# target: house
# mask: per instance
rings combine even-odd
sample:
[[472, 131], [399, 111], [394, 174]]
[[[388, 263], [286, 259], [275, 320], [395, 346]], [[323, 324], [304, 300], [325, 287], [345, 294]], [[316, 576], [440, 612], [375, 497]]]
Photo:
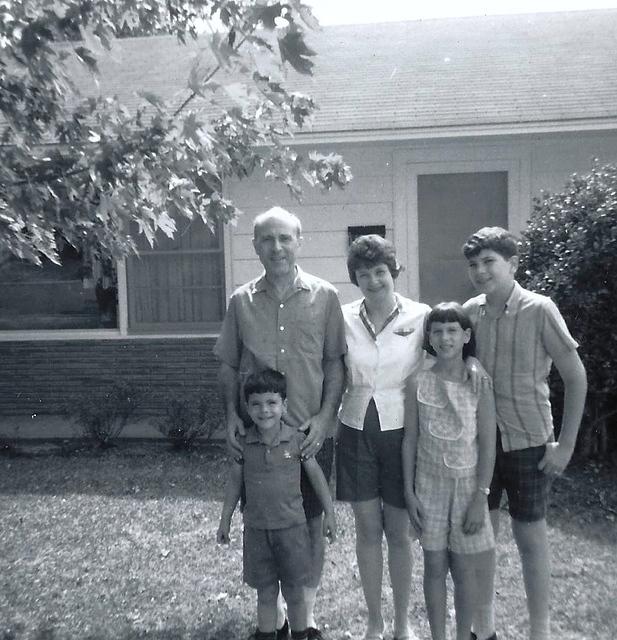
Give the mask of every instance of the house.
[[[161, 411], [167, 391], [190, 394], [216, 382], [216, 366], [211, 351], [228, 296], [236, 286], [255, 276], [261, 269], [251, 246], [251, 218], [276, 203], [297, 212], [304, 224], [303, 268], [336, 284], [343, 302], [358, 295], [346, 276], [345, 255], [350, 235], [375, 230], [391, 238], [406, 269], [398, 279], [398, 291], [431, 304], [442, 299], [463, 299], [471, 295], [459, 249], [469, 232], [488, 223], [521, 231], [541, 190], [559, 190], [572, 173], [589, 171], [594, 161], [617, 162], [617, 10], [443, 19], [371, 25], [328, 27], [307, 37], [318, 54], [314, 78], [294, 78], [293, 87], [314, 95], [320, 107], [311, 130], [298, 133], [293, 144], [340, 152], [351, 166], [355, 178], [346, 190], [326, 193], [308, 189], [301, 204], [291, 200], [282, 186], [256, 179], [225, 185], [226, 192], [245, 213], [236, 227], [225, 228], [217, 237], [193, 225], [175, 238], [115, 265], [84, 265], [67, 247], [65, 276], [51, 268], [45, 274], [22, 265], [0, 273], [0, 354], [4, 370], [0, 386], [0, 425], [20, 425], [20, 435], [42, 435], [38, 416], [55, 414], [81, 392], [97, 393], [117, 377], [129, 377], [153, 390], [149, 411]], [[127, 96], [138, 88], [160, 90], [170, 95], [182, 88], [191, 53], [166, 37], [123, 40], [120, 59], [103, 72], [103, 89]]]

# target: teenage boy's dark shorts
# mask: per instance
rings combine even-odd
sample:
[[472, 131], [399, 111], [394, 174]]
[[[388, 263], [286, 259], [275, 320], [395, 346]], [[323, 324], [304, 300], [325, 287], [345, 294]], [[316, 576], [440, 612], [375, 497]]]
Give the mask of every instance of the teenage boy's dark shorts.
[[[323, 513], [323, 508], [320, 501], [303, 469], [301, 475], [301, 488], [303, 499], [303, 505], [306, 518], [309, 519], [315, 518]], [[334, 451], [334, 447], [333, 438], [326, 438], [321, 448], [316, 455], [315, 458], [322, 470], [327, 482], [329, 483], [332, 470]]]
[[245, 583], [254, 588], [263, 588], [275, 584], [279, 581], [290, 586], [307, 586], [310, 574], [310, 543], [307, 523], [282, 529], [268, 530], [258, 529], [245, 526], [243, 537], [243, 578]]
[[495, 469], [491, 485], [488, 501], [490, 510], [499, 508], [503, 491], [505, 490], [508, 498], [508, 507], [511, 518], [523, 522], [534, 522], [546, 518], [551, 484], [551, 478], [537, 467], [546, 450], [546, 445], [537, 446], [514, 451], [504, 452], [498, 431]]

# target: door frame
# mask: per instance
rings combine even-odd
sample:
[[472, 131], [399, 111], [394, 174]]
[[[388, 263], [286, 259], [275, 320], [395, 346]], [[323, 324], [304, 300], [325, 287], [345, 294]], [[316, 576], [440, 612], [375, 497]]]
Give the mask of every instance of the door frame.
[[516, 233], [523, 229], [531, 211], [530, 160], [519, 150], [509, 145], [493, 145], [453, 144], [421, 149], [396, 149], [393, 155], [394, 173], [393, 190], [394, 226], [393, 235], [398, 257], [406, 269], [399, 277], [397, 287], [402, 294], [419, 300], [419, 248], [418, 244], [419, 220], [417, 184], [419, 175], [492, 172], [506, 172], [508, 206], [507, 217], [509, 229]]

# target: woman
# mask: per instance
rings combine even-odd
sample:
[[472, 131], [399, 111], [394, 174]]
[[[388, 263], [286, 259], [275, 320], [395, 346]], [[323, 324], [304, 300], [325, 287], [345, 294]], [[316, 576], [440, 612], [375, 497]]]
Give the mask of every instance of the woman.
[[408, 623], [411, 572], [410, 523], [405, 502], [401, 454], [403, 434], [405, 382], [421, 365], [423, 358], [423, 324], [430, 307], [395, 294], [394, 283], [401, 270], [392, 243], [374, 234], [358, 237], [349, 248], [347, 264], [351, 282], [359, 287], [364, 298], [343, 306], [348, 350], [346, 357], [346, 386], [339, 414], [341, 424], [337, 444], [337, 499], [350, 502], [355, 516], [357, 561], [368, 611], [368, 621], [365, 640], [382, 640], [385, 627], [381, 609], [381, 595], [383, 570], [382, 539], [385, 532], [388, 548], [388, 563], [393, 593], [395, 640], [409, 640], [412, 636]]

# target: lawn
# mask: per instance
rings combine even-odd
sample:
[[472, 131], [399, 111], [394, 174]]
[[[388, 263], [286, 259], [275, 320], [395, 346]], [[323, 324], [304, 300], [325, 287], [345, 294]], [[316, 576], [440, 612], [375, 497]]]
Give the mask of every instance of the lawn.
[[[0, 457], [0, 640], [128, 640], [133, 638], [223, 640], [247, 638], [254, 624], [254, 594], [241, 583], [241, 521], [234, 519], [230, 548], [216, 546], [215, 537], [224, 485], [225, 453], [217, 446], [204, 447], [188, 454], [169, 451], [164, 443], [149, 444], [127, 443], [106, 452], [45, 450], [24, 455]], [[616, 471], [589, 464], [573, 466], [555, 485], [549, 521], [554, 550], [552, 636], [561, 640], [614, 640], [617, 636], [617, 512]], [[362, 638], [364, 610], [354, 554], [354, 536], [350, 510], [338, 504], [339, 540], [329, 548], [324, 582], [318, 605], [318, 618], [332, 640]], [[498, 629], [502, 640], [518, 640], [526, 637], [525, 609], [518, 558], [507, 526], [500, 542], [497, 605]], [[414, 545], [415, 562], [411, 622], [420, 639], [429, 637], [421, 590], [422, 564], [418, 546]], [[391, 601], [387, 589], [383, 600]]]

